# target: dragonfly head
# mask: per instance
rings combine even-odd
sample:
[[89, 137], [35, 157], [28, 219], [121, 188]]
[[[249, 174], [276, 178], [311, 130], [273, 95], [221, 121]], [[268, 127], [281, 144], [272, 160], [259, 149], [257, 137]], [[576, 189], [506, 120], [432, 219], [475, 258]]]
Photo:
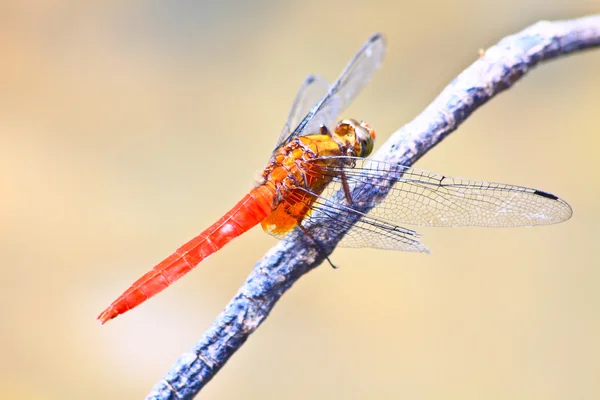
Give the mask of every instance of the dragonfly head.
[[335, 135], [341, 142], [351, 146], [354, 148], [354, 154], [360, 157], [366, 157], [373, 151], [375, 136], [376, 138], [375, 131], [364, 121], [359, 122], [352, 119], [346, 119], [348, 120], [343, 120], [338, 123], [335, 129]]

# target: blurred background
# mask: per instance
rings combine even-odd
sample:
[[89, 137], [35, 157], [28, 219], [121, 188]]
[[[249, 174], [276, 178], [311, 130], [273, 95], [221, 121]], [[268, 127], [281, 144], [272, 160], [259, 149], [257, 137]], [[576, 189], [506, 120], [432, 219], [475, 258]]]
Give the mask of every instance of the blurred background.
[[[512, 0], [494, 3], [469, 0], [448, 2], [222, 1], [80, 2], [51, 1], [4, 1], [0, 7], [0, 177], [3, 191], [0, 212], [1, 258], [0, 399], [142, 399], [173, 362], [201, 336], [275, 240], [257, 228], [232, 243], [184, 279], [134, 311], [102, 326], [94, 318], [138, 277], [221, 216], [247, 192], [268, 159], [297, 89], [306, 75], [315, 72], [333, 80], [372, 32], [385, 32], [389, 46], [383, 68], [344, 116], [366, 120], [377, 129], [379, 144], [418, 113], [485, 48], [541, 19], [567, 19], [600, 12], [598, 0]], [[600, 290], [600, 253], [594, 249], [600, 237], [600, 166], [597, 153], [600, 145], [600, 49], [563, 58], [538, 67], [514, 87], [477, 111], [459, 130], [418, 162], [417, 167], [446, 174], [536, 187], [564, 197], [574, 208], [574, 218], [561, 225], [526, 229], [420, 229], [433, 255], [339, 248], [333, 255], [338, 271], [324, 265], [303, 278], [281, 299], [269, 318], [203, 391], [204, 398], [371, 399], [591, 399], [600, 397]]]

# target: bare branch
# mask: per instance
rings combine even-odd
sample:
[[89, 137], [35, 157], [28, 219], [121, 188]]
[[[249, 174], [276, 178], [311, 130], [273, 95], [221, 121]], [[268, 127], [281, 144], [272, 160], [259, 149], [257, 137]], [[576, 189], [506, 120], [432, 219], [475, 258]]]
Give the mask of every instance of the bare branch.
[[[448, 85], [436, 99], [414, 120], [397, 131], [372, 158], [409, 166], [453, 131], [480, 106], [499, 93], [509, 88], [539, 62], [586, 49], [600, 46], [600, 14], [570, 21], [540, 22], [514, 35], [504, 38], [496, 45], [490, 48], [476, 61]], [[236, 295], [213, 323], [211, 327], [191, 350], [182, 355], [163, 378], [153, 388], [147, 399], [191, 399], [205, 386], [234, 353], [267, 317], [277, 301], [300, 277], [322, 263], [327, 255], [331, 253], [345, 232], [322, 241], [319, 251], [305, 235], [293, 232], [288, 239], [277, 243], [255, 267]], [[368, 193], [368, 199], [373, 206], [385, 196], [386, 192]]]

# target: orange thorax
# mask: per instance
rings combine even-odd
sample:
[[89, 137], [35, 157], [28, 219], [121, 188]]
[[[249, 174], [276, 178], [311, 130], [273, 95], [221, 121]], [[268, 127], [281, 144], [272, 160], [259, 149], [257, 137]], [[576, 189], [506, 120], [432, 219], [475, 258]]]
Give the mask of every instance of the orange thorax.
[[309, 161], [315, 157], [334, 156], [342, 156], [342, 147], [329, 135], [310, 135], [296, 138], [278, 150], [263, 173], [264, 182], [275, 189], [278, 204], [275, 209], [261, 224], [265, 232], [278, 236], [285, 234], [297, 226], [309, 212], [313, 203], [331, 181], [333, 176], [322, 175], [318, 166], [326, 166], [327, 161]]

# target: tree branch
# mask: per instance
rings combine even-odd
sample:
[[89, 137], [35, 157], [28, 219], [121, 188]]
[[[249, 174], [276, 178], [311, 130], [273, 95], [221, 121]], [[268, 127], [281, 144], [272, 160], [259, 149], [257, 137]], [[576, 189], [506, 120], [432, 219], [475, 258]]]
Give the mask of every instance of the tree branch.
[[[397, 131], [393, 135], [372, 158], [402, 165], [411, 165], [429, 150], [452, 132], [478, 108], [500, 92], [509, 88], [532, 68], [540, 62], [589, 48], [600, 46], [600, 14], [575, 20], [552, 22], [539, 22], [516, 34], [503, 39], [496, 45], [490, 48], [476, 61], [448, 85], [436, 99], [414, 120]], [[293, 232], [288, 239], [280, 242], [259, 261], [236, 295], [213, 323], [211, 327], [190, 351], [183, 354], [164, 377], [156, 384], [147, 399], [191, 399], [205, 386], [234, 353], [267, 317], [277, 301], [300, 277], [322, 263], [331, 252], [346, 231], [340, 232], [338, 227], [335, 237], [323, 238], [317, 251], [313, 242], [304, 235]], [[373, 206], [385, 196], [386, 192], [381, 190], [361, 195]]]

